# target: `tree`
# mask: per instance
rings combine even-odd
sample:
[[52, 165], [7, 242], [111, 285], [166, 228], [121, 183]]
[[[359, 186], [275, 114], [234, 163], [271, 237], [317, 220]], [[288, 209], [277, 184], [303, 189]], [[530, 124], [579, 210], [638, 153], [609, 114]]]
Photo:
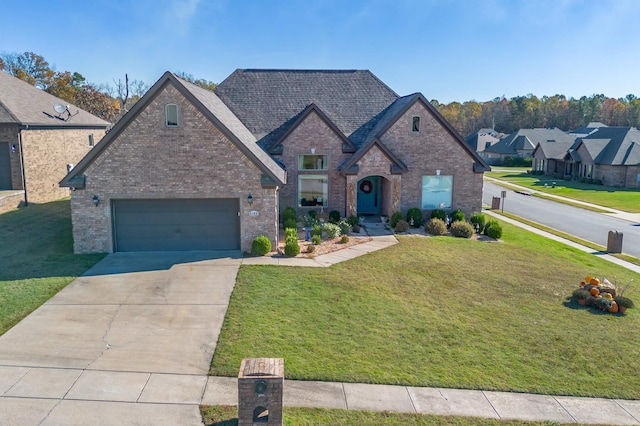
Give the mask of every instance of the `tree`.
[[22, 54], [11, 53], [3, 55], [3, 70], [10, 74], [35, 86], [41, 89], [45, 89], [50, 86], [55, 73], [51, 68], [48, 63], [43, 57], [32, 52], [26, 52]]
[[204, 79], [197, 79], [191, 74], [186, 73], [187, 72], [180, 72], [174, 73], [179, 77], [190, 82], [208, 90], [214, 90], [217, 84], [211, 81]]
[[112, 123], [116, 122], [120, 114], [120, 104], [118, 101], [107, 94], [100, 91], [90, 84], [86, 84], [76, 91], [75, 104], [76, 106], [93, 114], [107, 121]]

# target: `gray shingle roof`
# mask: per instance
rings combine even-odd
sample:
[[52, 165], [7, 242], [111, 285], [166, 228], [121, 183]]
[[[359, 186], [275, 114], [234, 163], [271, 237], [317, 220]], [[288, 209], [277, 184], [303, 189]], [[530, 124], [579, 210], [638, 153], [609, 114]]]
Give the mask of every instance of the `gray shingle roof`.
[[545, 129], [547, 128], [538, 128], [534, 129], [521, 129], [500, 140], [500, 141], [484, 150], [487, 152], [491, 152], [505, 154], [515, 154], [520, 150], [532, 150], [541, 142], [553, 141], [556, 142], [568, 142], [573, 143], [574, 137], [557, 128]]
[[596, 164], [619, 165], [636, 165], [640, 164], [640, 131], [632, 127], [603, 127], [586, 137], [582, 138], [582, 142]]
[[[69, 109], [72, 114], [79, 113], [66, 121], [56, 118], [57, 114], [52, 107], [57, 104], [69, 105], [67, 102], [6, 73], [0, 71], [0, 123], [11, 123], [36, 126], [73, 127], [81, 126], [94, 127], [111, 127], [110, 123], [74, 106], [70, 105]], [[63, 112], [62, 116], [66, 118], [67, 114]]]
[[397, 99], [398, 95], [370, 72], [365, 70], [268, 70], [238, 69], [213, 90], [219, 97], [264, 146], [286, 131], [287, 125], [295, 122], [295, 117], [311, 104], [317, 105], [344, 135], [348, 136], [366, 123]]

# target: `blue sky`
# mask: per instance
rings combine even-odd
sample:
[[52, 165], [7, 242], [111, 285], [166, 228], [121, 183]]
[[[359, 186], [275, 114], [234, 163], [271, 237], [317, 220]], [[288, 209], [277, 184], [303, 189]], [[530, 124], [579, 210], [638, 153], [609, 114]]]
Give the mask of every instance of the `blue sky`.
[[4, 19], [0, 53], [32, 51], [45, 57], [57, 71], [81, 72], [92, 83], [109, 84], [128, 73], [130, 77], [152, 85], [165, 71], [184, 72], [219, 83], [236, 68], [369, 69], [400, 95], [421, 92], [428, 98], [444, 102], [473, 100], [484, 101], [503, 96], [563, 94], [570, 98], [602, 93], [611, 97], [623, 97], [630, 93], [640, 96], [640, 0], [244, 0], [42, 0], [16, 1], [2, 0], [14, 19]]

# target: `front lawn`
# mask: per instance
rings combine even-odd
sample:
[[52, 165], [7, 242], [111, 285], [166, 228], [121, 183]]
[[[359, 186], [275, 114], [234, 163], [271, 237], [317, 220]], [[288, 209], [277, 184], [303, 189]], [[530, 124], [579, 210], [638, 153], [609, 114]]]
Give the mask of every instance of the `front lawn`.
[[[327, 268], [310, 268], [263, 266], [242, 266], [212, 363], [211, 375], [237, 376], [242, 357], [284, 357], [286, 377], [291, 379], [375, 383], [640, 399], [640, 359], [636, 356], [640, 341], [640, 313], [632, 309], [624, 316], [601, 313], [566, 302], [567, 298], [587, 273], [619, 282], [640, 281], [640, 276], [596, 257], [503, 223], [505, 242], [483, 242], [447, 237], [402, 237], [396, 246]], [[626, 293], [638, 302], [639, 291]]]
[[[540, 191], [545, 193], [557, 195], [614, 209], [635, 213], [640, 213], [640, 191], [632, 189], [624, 189], [583, 183], [576, 181], [571, 181], [558, 179], [554, 179], [548, 176], [536, 175], [532, 175], [517, 171], [513, 171], [501, 172], [487, 172], [486, 176], [512, 183]], [[552, 187], [553, 182], [556, 182], [556, 188]]]
[[11, 211], [0, 215], [0, 335], [5, 332], [101, 259], [104, 255], [74, 255], [72, 238], [69, 199], [38, 205]]

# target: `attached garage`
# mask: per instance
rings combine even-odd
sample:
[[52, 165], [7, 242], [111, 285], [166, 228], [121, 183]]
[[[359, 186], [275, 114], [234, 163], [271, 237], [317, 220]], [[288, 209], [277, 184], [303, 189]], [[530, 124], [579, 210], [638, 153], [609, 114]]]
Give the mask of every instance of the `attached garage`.
[[223, 199], [130, 199], [112, 200], [114, 251], [120, 252], [143, 251], [223, 250], [240, 250], [240, 240], [239, 199], [225, 198]]

